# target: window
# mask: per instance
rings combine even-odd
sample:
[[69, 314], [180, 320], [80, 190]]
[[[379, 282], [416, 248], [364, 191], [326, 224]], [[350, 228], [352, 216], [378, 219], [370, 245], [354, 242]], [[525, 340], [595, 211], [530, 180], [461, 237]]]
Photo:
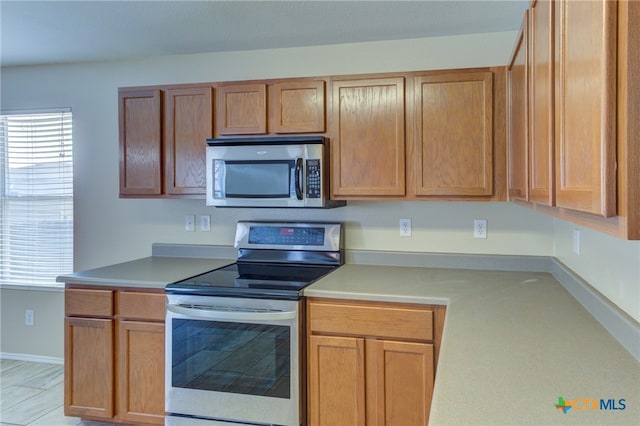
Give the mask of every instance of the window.
[[73, 179], [72, 156], [72, 113], [68, 109], [31, 112], [4, 113], [0, 115], [0, 285], [47, 286], [56, 285], [55, 280], [58, 275], [73, 272]]

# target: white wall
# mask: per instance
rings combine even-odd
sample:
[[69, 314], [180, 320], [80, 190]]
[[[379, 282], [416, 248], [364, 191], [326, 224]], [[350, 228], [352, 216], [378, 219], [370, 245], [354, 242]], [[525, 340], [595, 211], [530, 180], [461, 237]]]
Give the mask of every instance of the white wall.
[[[626, 241], [557, 219], [554, 222], [554, 256], [570, 268], [575, 271], [601, 293], [638, 321], [640, 321], [640, 241]], [[573, 230], [578, 230], [580, 243], [579, 255], [574, 252], [573, 243]]]
[[[346, 247], [351, 249], [538, 255], [553, 255], [554, 227], [551, 218], [508, 203], [356, 202], [350, 202], [348, 207], [325, 211], [221, 209], [207, 208], [202, 200], [146, 200], [118, 198], [118, 132], [117, 87], [127, 86], [286, 77], [294, 77], [455, 68], [506, 64], [517, 34], [510, 32], [422, 39], [351, 44], [301, 48], [175, 56], [143, 59], [135, 61], [35, 67], [5, 68], [1, 70], [1, 109], [27, 109], [51, 107], [72, 107], [74, 120], [75, 270], [81, 270], [147, 256], [153, 242], [231, 245], [235, 222], [239, 219], [269, 219], [292, 218], [339, 220], [346, 222]], [[24, 319], [18, 313], [6, 319], [4, 307], [33, 299], [29, 292], [1, 290], [0, 295], [3, 310], [1, 352], [14, 352], [24, 349], [15, 343], [20, 337], [13, 332]], [[36, 318], [61, 324], [57, 334], [43, 328], [38, 338], [53, 356], [62, 357], [62, 304], [56, 297], [41, 306], [35, 304]], [[212, 232], [187, 233], [183, 229], [184, 214], [208, 214], [212, 216]], [[488, 218], [488, 240], [472, 239], [473, 218]], [[410, 239], [398, 237], [398, 218], [413, 218], [414, 236]], [[53, 312], [50, 318], [41, 318], [38, 311]], [[640, 312], [628, 311], [636, 318], [640, 318]]]

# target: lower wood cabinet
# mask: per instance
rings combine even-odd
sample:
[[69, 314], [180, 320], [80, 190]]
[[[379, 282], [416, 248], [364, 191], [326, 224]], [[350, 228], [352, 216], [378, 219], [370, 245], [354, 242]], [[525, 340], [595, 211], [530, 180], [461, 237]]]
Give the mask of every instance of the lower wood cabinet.
[[429, 306], [319, 299], [310, 299], [308, 305], [308, 425], [427, 425], [434, 382], [437, 355], [442, 332], [445, 310], [444, 306]]
[[98, 420], [132, 424], [164, 424], [164, 321], [165, 297], [163, 293], [128, 291], [113, 289], [99, 289], [91, 288], [66, 288], [65, 293], [65, 386], [64, 405], [65, 415]]

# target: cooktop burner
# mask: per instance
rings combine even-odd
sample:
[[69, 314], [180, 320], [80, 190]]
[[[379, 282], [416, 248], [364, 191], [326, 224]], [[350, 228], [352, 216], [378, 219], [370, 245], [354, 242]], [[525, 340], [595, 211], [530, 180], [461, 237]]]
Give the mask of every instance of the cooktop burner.
[[246, 263], [239, 262], [208, 272], [166, 286], [165, 290], [170, 293], [193, 294], [219, 296], [287, 298], [298, 298], [303, 288], [330, 272], [338, 266], [326, 265], [286, 265], [270, 263]]
[[342, 228], [340, 223], [246, 222], [240, 221], [237, 226], [235, 246], [238, 250], [238, 258], [236, 263], [167, 285], [165, 289], [166, 293], [257, 298], [296, 299], [301, 297], [302, 289], [332, 271], [343, 263]]

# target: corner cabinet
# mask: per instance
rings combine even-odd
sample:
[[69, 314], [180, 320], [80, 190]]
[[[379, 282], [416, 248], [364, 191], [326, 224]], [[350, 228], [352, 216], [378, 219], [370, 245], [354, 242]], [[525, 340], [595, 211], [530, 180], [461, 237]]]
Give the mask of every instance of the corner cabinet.
[[307, 306], [308, 336], [308, 420], [309, 426], [342, 424], [359, 425], [371, 424], [384, 425], [426, 425], [428, 421], [438, 354], [444, 319], [445, 310], [444, 306], [432, 306], [325, 299], [310, 299]]
[[370, 78], [338, 79], [331, 81], [332, 107], [330, 126], [331, 150], [331, 184], [332, 198], [343, 199], [353, 197], [404, 197], [406, 193], [405, 178], [405, 77], [389, 77], [387, 78]]
[[158, 293], [87, 288], [66, 288], [65, 293], [65, 358], [64, 409], [65, 415], [97, 420], [122, 423], [164, 424], [164, 323], [165, 297], [163, 292]]
[[[640, 2], [597, 0], [591, 1], [533, 0], [529, 9], [522, 35], [518, 38], [510, 66], [510, 81], [519, 83], [509, 85], [509, 177], [510, 200], [525, 201], [531, 208], [580, 225], [626, 239], [640, 240], [640, 158], [638, 114], [640, 83], [634, 73], [640, 58], [636, 42], [640, 36]], [[526, 113], [518, 112], [515, 100], [528, 95]], [[523, 59], [528, 63], [526, 76], [516, 76]], [[528, 133], [523, 136], [519, 130], [526, 123]], [[526, 79], [527, 89], [522, 88], [521, 78]], [[527, 181], [526, 192], [522, 190], [523, 180]], [[526, 150], [524, 168], [522, 150]], [[530, 52], [522, 56], [523, 49]]]
[[556, 145], [556, 200], [557, 206], [608, 217], [616, 215], [616, 74], [617, 2], [604, 0], [581, 2], [559, 0], [554, 3], [555, 13], [555, 35]]
[[189, 197], [204, 198], [205, 188], [205, 139], [213, 136], [213, 89], [211, 85], [195, 86], [184, 86], [149, 88], [120, 88], [118, 92], [119, 102], [120, 148], [120, 197]]

